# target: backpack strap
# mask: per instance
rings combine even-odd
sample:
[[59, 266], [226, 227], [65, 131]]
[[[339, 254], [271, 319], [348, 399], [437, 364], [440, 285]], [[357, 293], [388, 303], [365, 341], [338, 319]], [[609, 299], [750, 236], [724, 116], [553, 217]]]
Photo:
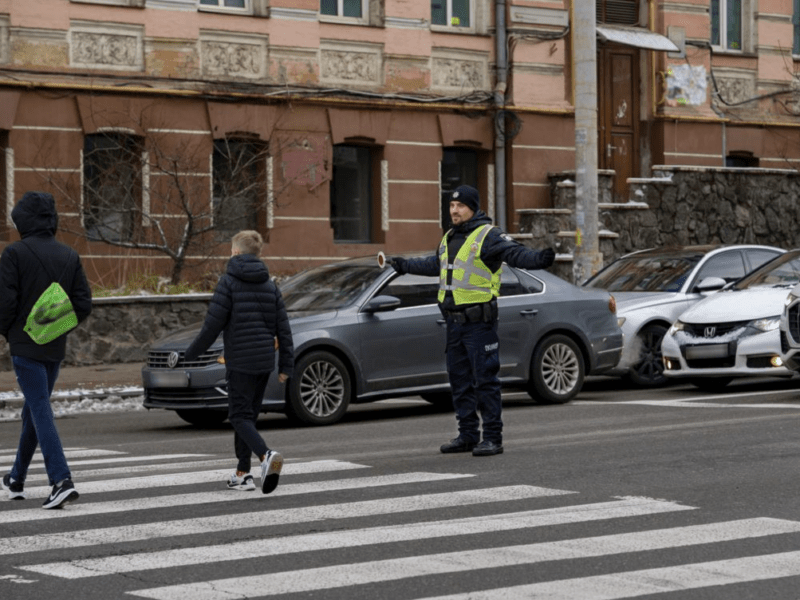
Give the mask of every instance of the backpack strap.
[[[21, 242], [36, 258], [38, 260], [49, 277], [61, 285], [61, 280], [66, 272], [66, 269], [68, 265], [64, 267], [64, 270], [59, 278], [54, 277], [52, 273], [45, 263], [41, 259], [32, 246], [23, 239], [22, 238]], [[71, 258], [73, 250], [70, 247], [70, 253], [69, 258]]]

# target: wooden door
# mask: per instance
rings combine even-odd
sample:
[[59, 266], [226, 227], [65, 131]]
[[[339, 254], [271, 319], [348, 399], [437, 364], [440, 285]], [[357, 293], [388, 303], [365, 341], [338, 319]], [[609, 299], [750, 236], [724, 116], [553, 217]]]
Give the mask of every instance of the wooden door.
[[639, 176], [639, 91], [638, 62], [639, 50], [631, 47], [608, 45], [598, 45], [598, 147], [599, 155], [598, 168], [616, 171], [613, 193], [615, 202], [627, 202], [628, 198], [627, 178]]

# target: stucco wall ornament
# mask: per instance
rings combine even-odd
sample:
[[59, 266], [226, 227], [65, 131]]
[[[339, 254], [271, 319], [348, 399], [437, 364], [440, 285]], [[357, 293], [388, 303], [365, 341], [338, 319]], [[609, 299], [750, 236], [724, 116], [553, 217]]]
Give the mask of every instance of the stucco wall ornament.
[[123, 35], [109, 34], [100, 34], [84, 32], [72, 32], [72, 64], [91, 65], [100, 65], [133, 67], [137, 66], [139, 42], [136, 37]]
[[263, 66], [260, 48], [256, 46], [221, 42], [204, 42], [201, 47], [203, 70], [204, 74], [213, 75], [220, 75], [231, 74], [236, 76], [257, 77], [263, 71]]
[[356, 82], [376, 83], [378, 76], [377, 54], [329, 50], [324, 50], [321, 54], [321, 77], [325, 80], [342, 80]]
[[445, 59], [441, 58], [433, 60], [433, 67], [432, 78], [434, 87], [457, 88], [467, 90], [480, 89], [484, 89], [484, 65], [479, 61], [471, 61], [452, 59]]

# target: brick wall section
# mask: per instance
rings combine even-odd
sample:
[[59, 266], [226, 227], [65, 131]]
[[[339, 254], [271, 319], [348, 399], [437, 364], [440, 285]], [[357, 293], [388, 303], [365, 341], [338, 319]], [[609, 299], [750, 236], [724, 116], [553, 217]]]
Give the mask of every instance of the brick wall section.
[[[607, 202], [613, 172], [599, 172], [600, 201], [598, 205], [600, 244], [604, 265], [629, 252], [652, 247], [679, 245], [756, 243], [791, 249], [800, 246], [800, 231], [796, 225], [800, 219], [800, 173], [795, 170], [658, 166], [653, 169], [653, 178], [629, 180], [632, 195], [627, 203]], [[538, 248], [551, 246], [556, 249], [558, 256], [554, 272], [571, 281], [573, 250], [575, 246], [575, 222], [572, 210], [575, 202], [574, 171], [550, 175], [554, 209], [528, 209], [519, 211], [520, 238]]]
[[[181, 296], [156, 296], [113, 298], [98, 298], [93, 301], [93, 313], [77, 329], [69, 334], [64, 365], [86, 365], [133, 362], [145, 363], [150, 343], [182, 327], [199, 321], [204, 318], [211, 295], [207, 293]], [[12, 370], [8, 347], [4, 338], [0, 337], [0, 370]]]

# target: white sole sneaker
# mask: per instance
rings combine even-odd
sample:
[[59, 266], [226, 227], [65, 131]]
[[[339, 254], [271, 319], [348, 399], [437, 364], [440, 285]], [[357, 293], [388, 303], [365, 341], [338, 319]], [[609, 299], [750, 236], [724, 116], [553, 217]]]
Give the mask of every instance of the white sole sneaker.
[[228, 489], [242, 491], [254, 491], [256, 488], [252, 475], [246, 475], [242, 477], [238, 477], [234, 472], [230, 477], [227, 483]]
[[71, 483], [60, 486], [54, 486], [50, 495], [45, 501], [42, 506], [45, 509], [57, 509], [62, 508], [64, 504], [77, 500], [79, 497], [79, 493]]
[[27, 495], [22, 489], [15, 490], [11, 488], [20, 487], [22, 486], [14, 485], [18, 482], [12, 482], [9, 478], [9, 485], [6, 485], [6, 476], [0, 479], [0, 485], [2, 489], [8, 492], [8, 496], [10, 500], [22, 500], [26, 499]]
[[261, 485], [263, 494], [269, 494], [277, 488], [279, 479], [283, 464], [283, 456], [277, 452], [269, 450], [264, 460], [261, 464]]

